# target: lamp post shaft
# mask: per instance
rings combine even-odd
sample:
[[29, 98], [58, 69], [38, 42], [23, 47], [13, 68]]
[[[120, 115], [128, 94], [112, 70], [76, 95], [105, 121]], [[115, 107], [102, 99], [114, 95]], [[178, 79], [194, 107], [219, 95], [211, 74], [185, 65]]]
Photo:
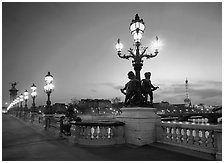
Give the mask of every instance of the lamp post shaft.
[[27, 98], [25, 101], [25, 106], [23, 107], [27, 108]]
[[143, 64], [141, 59], [139, 49], [140, 43], [137, 42], [136, 45], [136, 55], [133, 62], [133, 66], [135, 71], [136, 79], [140, 81], [141, 81], [140, 72], [142, 68]]
[[35, 96], [32, 97], [33, 100], [32, 107], [35, 107]]
[[46, 103], [48, 108], [49, 107], [51, 106], [50, 96], [50, 93], [49, 92], [47, 93], [48, 99]]
[[142, 65], [144, 65], [140, 63], [137, 63], [133, 64], [133, 66], [135, 71], [136, 79], [140, 81], [141, 81], [140, 72], [142, 68]]

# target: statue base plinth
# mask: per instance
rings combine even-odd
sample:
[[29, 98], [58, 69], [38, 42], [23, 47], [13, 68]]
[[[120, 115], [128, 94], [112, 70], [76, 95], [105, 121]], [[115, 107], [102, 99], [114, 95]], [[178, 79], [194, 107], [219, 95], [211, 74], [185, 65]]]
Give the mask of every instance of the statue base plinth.
[[161, 118], [157, 115], [155, 114], [156, 110], [155, 108], [143, 107], [129, 107], [125, 108], [122, 108], [122, 114], [116, 117], [116, 119], [125, 123], [125, 133], [126, 143], [135, 145], [140, 146], [150, 144], [156, 141], [156, 123], [161, 121]]

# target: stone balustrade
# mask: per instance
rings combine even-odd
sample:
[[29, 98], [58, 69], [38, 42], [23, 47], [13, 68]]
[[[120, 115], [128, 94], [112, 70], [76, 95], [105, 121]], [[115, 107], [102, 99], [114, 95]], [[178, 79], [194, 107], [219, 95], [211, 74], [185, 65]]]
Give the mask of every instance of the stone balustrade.
[[121, 144], [125, 143], [124, 130], [124, 124], [123, 122], [115, 121], [105, 121], [91, 122], [85, 121], [87, 122], [74, 122], [72, 123], [71, 132], [72, 136], [71, 137], [73, 142], [76, 143], [83, 145], [99, 146], [108, 145]]
[[[130, 138], [130, 133], [132, 134], [144, 124], [143, 134], [149, 137], [151, 133], [155, 133], [155, 141], [153, 135], [153, 142], [158, 142], [171, 145], [177, 146], [210, 154], [214, 156], [215, 160], [222, 160], [222, 124], [215, 125], [204, 123], [176, 122], [166, 122], [160, 121], [157, 117], [153, 117], [155, 120], [153, 124], [151, 114], [145, 114], [146, 110], [147, 109], [143, 109], [143, 113], [133, 114], [132, 119], [137, 119], [138, 121], [142, 120], [138, 126], [134, 122], [129, 120], [130, 116], [133, 111], [133, 108], [129, 114], [125, 114], [119, 119], [126, 118], [125, 121], [107, 120], [109, 121], [88, 121], [78, 122], [72, 121], [70, 130], [72, 135], [67, 136], [68, 140], [73, 144], [78, 144], [90, 146], [100, 146], [120, 144], [128, 143], [128, 135]], [[55, 135], [62, 136], [63, 130], [63, 122], [61, 116], [53, 115], [48, 115], [33, 113], [24, 114], [23, 112], [15, 112], [14, 115], [15, 116], [40, 127], [48, 131], [54, 131]], [[134, 128], [129, 131], [130, 125], [137, 126]], [[150, 117], [146, 124], [146, 119], [148, 115], [151, 115], [151, 120]], [[150, 124], [153, 129], [146, 132], [145, 128], [150, 129]], [[137, 137], [139, 138], [140, 134], [138, 133]], [[139, 118], [140, 114], [143, 116]]]
[[205, 123], [203, 124], [188, 123], [178, 122], [161, 122], [161, 124], [157, 125], [157, 142], [159, 142], [167, 144], [179, 146], [190, 149], [203, 152], [209, 153], [215, 156], [217, 160], [221, 159], [221, 152], [222, 154], [221, 147], [222, 141], [220, 136], [222, 135], [222, 130], [221, 125], [210, 125]]

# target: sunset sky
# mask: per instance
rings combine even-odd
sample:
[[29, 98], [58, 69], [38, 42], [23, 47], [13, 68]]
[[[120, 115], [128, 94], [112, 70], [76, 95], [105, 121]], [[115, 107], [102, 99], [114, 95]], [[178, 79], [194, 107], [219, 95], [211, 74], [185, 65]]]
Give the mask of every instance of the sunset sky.
[[[51, 96], [52, 103], [68, 103], [73, 98], [99, 98], [108, 99], [116, 97], [124, 98], [119, 89], [123, 87], [128, 80], [127, 75], [128, 71], [133, 70], [131, 60], [122, 59], [117, 56], [115, 45], [119, 37], [124, 46], [122, 53], [128, 54], [127, 50], [133, 47], [133, 38], [129, 30], [130, 23], [137, 13], [144, 20], [146, 28], [142, 40], [142, 46], [149, 46], [147, 53], [153, 52], [150, 49], [150, 44], [157, 35], [163, 44], [157, 57], [147, 60], [144, 59], [143, 68], [141, 72], [141, 78], [144, 78], [144, 72], [149, 71], [152, 73], [152, 83], [160, 88], [154, 92], [154, 102], [167, 101], [171, 103], [184, 103], [185, 93], [185, 80], [188, 79], [189, 83], [189, 96], [193, 104], [203, 103], [207, 105], [222, 105], [222, 8], [221, 3], [207, 3], [203, 2], [195, 3], [147, 2], [130, 3], [126, 2], [122, 3], [79, 2], [69, 3], [2, 3], [2, 103], [9, 102], [9, 96], [10, 82], [18, 82], [17, 89], [19, 89], [19, 94], [23, 93], [26, 89], [30, 92], [31, 85], [35, 83], [37, 87], [37, 97], [36, 101], [37, 105], [45, 105], [47, 97], [43, 90], [45, 84], [44, 78], [49, 70], [54, 78], [55, 89]], [[29, 100], [29, 107], [32, 100]]]

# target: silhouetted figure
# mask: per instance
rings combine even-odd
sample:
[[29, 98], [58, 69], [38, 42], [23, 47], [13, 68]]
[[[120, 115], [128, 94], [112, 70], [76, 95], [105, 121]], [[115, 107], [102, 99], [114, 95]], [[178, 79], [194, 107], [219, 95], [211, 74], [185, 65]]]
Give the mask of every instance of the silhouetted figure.
[[80, 122], [82, 121], [80, 117], [77, 117], [76, 113], [74, 111], [74, 107], [71, 105], [69, 105], [68, 109], [65, 115], [65, 116], [62, 117], [62, 123], [61, 121], [62, 127], [61, 125], [62, 129], [61, 132], [68, 136], [72, 135], [71, 134], [71, 130], [70, 129], [72, 125], [71, 122], [73, 121]]
[[147, 72], [143, 75], [145, 75], [145, 79], [142, 80], [142, 91], [144, 98], [144, 103], [147, 103], [148, 99], [148, 94], [150, 97], [150, 104], [153, 104], [153, 91], [154, 91], [160, 87], [154, 87], [151, 82], [150, 77], [151, 77], [151, 73], [149, 72]]
[[122, 89], [120, 89], [122, 93], [126, 95], [125, 98], [124, 106], [132, 105], [130, 106], [132, 106], [141, 104], [142, 100], [141, 91], [141, 85], [140, 81], [137, 80], [135, 76], [134, 72], [130, 71], [128, 74], [128, 78], [131, 80], [127, 83], [126, 83], [125, 87]]

